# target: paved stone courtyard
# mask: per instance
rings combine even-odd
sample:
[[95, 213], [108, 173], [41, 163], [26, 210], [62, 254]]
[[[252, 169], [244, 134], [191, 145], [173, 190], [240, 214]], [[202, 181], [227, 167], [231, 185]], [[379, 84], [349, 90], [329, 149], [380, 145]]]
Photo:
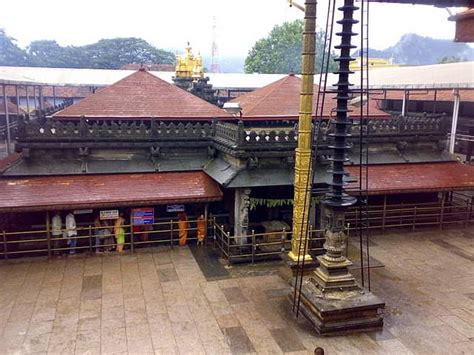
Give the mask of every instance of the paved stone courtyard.
[[312, 353], [316, 346], [321, 346], [329, 354], [474, 354], [474, 228], [445, 231], [392, 234], [373, 237], [371, 256], [386, 267], [372, 269], [372, 290], [387, 302], [384, 332], [325, 338], [316, 337], [304, 318], [295, 319], [285, 298], [289, 287], [276, 271], [280, 264], [235, 266], [229, 270], [229, 275], [218, 280], [206, 279], [189, 248], [160, 248], [145, 250], [133, 255], [109, 255], [86, 257], [59, 258], [50, 261], [34, 259], [0, 263], [0, 353], [66, 353], [89, 354], [103, 353], [210, 354], [245, 353], [273, 354], [284, 353], [301, 354]]

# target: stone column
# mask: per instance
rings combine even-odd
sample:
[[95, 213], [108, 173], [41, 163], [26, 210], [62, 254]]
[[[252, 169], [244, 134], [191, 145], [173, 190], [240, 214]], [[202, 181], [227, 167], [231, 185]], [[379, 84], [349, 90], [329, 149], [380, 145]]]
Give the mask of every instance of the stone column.
[[242, 245], [247, 243], [248, 228], [249, 222], [249, 196], [252, 190], [248, 188], [239, 188], [235, 190], [234, 218], [234, 236], [241, 237], [235, 240], [236, 244]]

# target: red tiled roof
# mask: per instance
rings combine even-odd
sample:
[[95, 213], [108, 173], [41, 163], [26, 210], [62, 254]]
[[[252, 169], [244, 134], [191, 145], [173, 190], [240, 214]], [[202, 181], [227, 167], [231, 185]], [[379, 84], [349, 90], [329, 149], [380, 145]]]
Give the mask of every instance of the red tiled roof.
[[175, 65], [171, 64], [139, 64], [132, 63], [124, 65], [119, 69], [122, 70], [139, 70], [140, 68], [144, 68], [149, 71], [161, 71], [174, 72], [175, 70]]
[[449, 20], [452, 20], [456, 22], [456, 27], [455, 42], [474, 42], [474, 8], [472, 8], [467, 10], [450, 17]]
[[[425, 90], [423, 91], [410, 91], [408, 98], [411, 101], [434, 101], [435, 97], [435, 90]], [[392, 100], [402, 100], [405, 92], [397, 90], [398, 91], [387, 91], [385, 95], [381, 93], [371, 94], [371, 98], [378, 100], [383, 100], [384, 98]], [[436, 90], [436, 101], [444, 101], [453, 102], [454, 98], [453, 91], [451, 90]], [[474, 102], [474, 90], [459, 90], [459, 93], [461, 102]]]
[[112, 85], [103, 89], [73, 105], [53, 115], [57, 118], [80, 118], [83, 114], [86, 118], [101, 119], [146, 119], [155, 118], [159, 119], [208, 120], [215, 118], [233, 119], [231, 115], [219, 108], [145, 71], [138, 71]]
[[221, 200], [222, 192], [217, 183], [203, 172], [174, 172], [168, 173], [94, 175], [31, 177], [33, 178], [0, 179], [0, 212], [25, 211], [57, 209], [104, 207], [139, 206], [173, 203], [204, 202]]
[[[467, 165], [457, 162], [444, 162], [442, 163], [424, 163], [402, 164], [385, 164], [369, 166], [368, 172], [369, 184], [369, 194], [375, 195], [380, 194], [389, 194], [419, 192], [427, 192], [465, 190], [470, 190], [474, 189], [474, 166]], [[348, 166], [347, 169], [353, 177], [359, 178], [359, 166]], [[347, 189], [350, 193], [351, 188], [355, 188], [358, 183], [348, 185]]]
[[[242, 108], [242, 120], [251, 119], [297, 119], [299, 115], [299, 97], [301, 89], [301, 79], [293, 75], [289, 75], [275, 82], [251, 92], [240, 96], [232, 100], [232, 102], [239, 102]], [[336, 116], [332, 112], [336, 105], [334, 98], [335, 94], [326, 94], [323, 116], [326, 117]], [[370, 105], [369, 113], [372, 118], [389, 118], [390, 115], [380, 110], [376, 107], [376, 103], [371, 100]], [[317, 98], [318, 86], [314, 84], [313, 111], [314, 113], [317, 103]], [[358, 113], [360, 109], [354, 108], [354, 114]]]
[[[11, 115], [17, 115], [17, 109], [18, 109], [17, 105], [9, 101], [7, 101], [7, 103], [8, 113]], [[4, 115], [5, 114], [5, 110], [3, 97], [0, 97], [0, 115]], [[25, 112], [23, 109], [19, 108], [19, 110], [20, 114], [26, 113]]]
[[474, 18], [474, 8], [470, 8], [466, 10], [458, 13], [450, 17], [449, 20], [455, 20], [469, 18]]
[[14, 153], [2, 159], [0, 159], [0, 173], [2, 173], [8, 169], [14, 164], [21, 159], [21, 154], [15, 153]]

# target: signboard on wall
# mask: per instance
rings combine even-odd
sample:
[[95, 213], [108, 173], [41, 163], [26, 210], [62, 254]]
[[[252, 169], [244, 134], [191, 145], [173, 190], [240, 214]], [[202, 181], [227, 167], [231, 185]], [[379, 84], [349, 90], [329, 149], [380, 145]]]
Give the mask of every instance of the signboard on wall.
[[93, 210], [91, 209], [84, 209], [80, 210], [75, 210], [74, 209], [73, 214], [77, 215], [84, 214], [92, 214], [93, 212]]
[[167, 212], [184, 212], [185, 210], [185, 206], [182, 204], [175, 204], [173, 205], [167, 205]]
[[153, 224], [154, 222], [154, 208], [135, 208], [137, 209], [132, 209], [131, 213], [132, 219], [132, 224], [135, 225], [146, 225]]
[[116, 209], [112, 210], [101, 210], [100, 213], [100, 220], [106, 220], [117, 219], [119, 216], [119, 211]]

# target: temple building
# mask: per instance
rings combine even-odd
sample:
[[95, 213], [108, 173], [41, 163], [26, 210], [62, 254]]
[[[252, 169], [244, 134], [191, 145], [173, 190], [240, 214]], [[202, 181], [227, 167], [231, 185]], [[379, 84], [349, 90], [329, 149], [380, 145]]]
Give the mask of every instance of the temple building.
[[[15, 155], [2, 166], [0, 209], [3, 229], [30, 228], [24, 224], [25, 216], [36, 225], [44, 225], [45, 217], [56, 211], [77, 211], [79, 222], [86, 226], [91, 223], [93, 214], [104, 209], [119, 209], [128, 213], [136, 207], [154, 208], [156, 221], [176, 218], [176, 212], [168, 206], [181, 205], [192, 218], [204, 212], [217, 218], [220, 227], [235, 238], [228, 243], [241, 247], [225, 251], [230, 260], [250, 260], [245, 246], [253, 233], [273, 231], [275, 227], [289, 231], [292, 223], [292, 198], [294, 171], [294, 152], [297, 141], [298, 95], [302, 79], [291, 75], [235, 99], [232, 103], [239, 103], [242, 112], [232, 114], [156, 77], [142, 69], [44, 120], [21, 120], [16, 135]], [[369, 200], [374, 209], [373, 228], [391, 228], [395, 211], [403, 203], [411, 209], [431, 204], [444, 216], [436, 220], [419, 212], [418, 219], [430, 224], [466, 222], [473, 216], [464, 212], [471, 205], [461, 204], [452, 192], [474, 190], [474, 167], [460, 163], [447, 150], [445, 143], [451, 120], [447, 115], [414, 113], [410, 110], [404, 115], [394, 115], [382, 110], [384, 103], [370, 98], [369, 104]], [[314, 187], [323, 193], [329, 183], [328, 136], [333, 131], [329, 122], [334, 114], [335, 100], [328, 94], [325, 99], [322, 119], [316, 123], [319, 134], [317, 143], [317, 166], [314, 176]], [[346, 180], [350, 190], [356, 186], [360, 174], [357, 136], [360, 130], [356, 121], [352, 133], [355, 142]], [[311, 222], [315, 228], [320, 226], [321, 216], [316, 198], [312, 207]], [[356, 227], [355, 210], [349, 211], [348, 218]], [[20, 253], [28, 244], [10, 245]]]
[[196, 55], [192, 54], [192, 48], [189, 43], [186, 49], [186, 54], [183, 56], [177, 56], [177, 61], [175, 71], [175, 75], [172, 79], [175, 85], [213, 104], [218, 104], [218, 98], [216, 95], [216, 90], [212, 88], [212, 84], [209, 83], [209, 77], [204, 76], [204, 67], [202, 58], [200, 54]]
[[454, 125], [452, 124], [451, 135], [456, 134], [456, 139], [449, 138], [452, 142], [450, 149], [450, 153], [459, 153], [464, 161], [470, 162], [473, 156], [474, 138], [474, 90], [460, 89], [436, 89], [434, 90], [408, 90], [386, 91], [382, 94], [378, 93], [372, 96], [377, 101], [377, 105], [386, 111], [394, 115], [405, 115], [444, 116], [452, 118]]

